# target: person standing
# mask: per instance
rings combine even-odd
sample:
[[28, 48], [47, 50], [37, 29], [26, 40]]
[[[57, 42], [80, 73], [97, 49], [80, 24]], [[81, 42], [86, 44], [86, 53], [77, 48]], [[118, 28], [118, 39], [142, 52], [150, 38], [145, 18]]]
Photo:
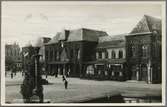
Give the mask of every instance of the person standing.
[[65, 81], [66, 79], [64, 75], [62, 77], [62, 81]]
[[46, 80], [48, 75], [46, 72]]
[[13, 79], [13, 72], [11, 72], [11, 79]]
[[69, 88], [68, 87], [68, 81], [65, 79], [64, 81], [65, 89]]

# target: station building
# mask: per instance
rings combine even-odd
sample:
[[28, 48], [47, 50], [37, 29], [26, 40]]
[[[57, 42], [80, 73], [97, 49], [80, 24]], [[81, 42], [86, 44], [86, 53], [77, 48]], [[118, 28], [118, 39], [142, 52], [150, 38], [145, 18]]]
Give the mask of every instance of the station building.
[[136, 26], [130, 33], [120, 35], [110, 36], [105, 32], [91, 29], [83, 28], [72, 30], [63, 30], [62, 32], [58, 32], [49, 42], [45, 44], [45, 64], [46, 70], [49, 74], [57, 76], [60, 75], [65, 75], [73, 77], [87, 78], [92, 79], [98, 79], [102, 80], [106, 79], [111, 80], [120, 80], [118, 81], [130, 80], [145, 81], [149, 83], [157, 83], [161, 82], [161, 20], [150, 16], [144, 15], [143, 17]]
[[130, 76], [129, 79], [142, 81], [146, 81], [149, 83], [154, 83], [161, 82], [161, 74], [162, 76], [161, 69], [161, 56], [162, 52], [161, 48], [161, 34], [162, 36], [161, 27], [161, 20], [150, 16], [144, 15], [144, 16], [142, 19], [130, 33], [126, 37], [126, 50], [127, 54], [126, 55], [128, 67], [129, 75]]

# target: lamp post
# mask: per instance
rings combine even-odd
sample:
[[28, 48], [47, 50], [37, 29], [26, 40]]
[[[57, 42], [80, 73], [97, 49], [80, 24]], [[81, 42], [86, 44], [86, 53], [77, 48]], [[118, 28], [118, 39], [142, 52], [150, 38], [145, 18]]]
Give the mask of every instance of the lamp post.
[[35, 55], [33, 55], [34, 59], [34, 63], [35, 71], [34, 69], [35, 74], [34, 72], [35, 76], [34, 75], [35, 79], [35, 88], [33, 90], [33, 95], [38, 96], [40, 104], [41, 103], [43, 102], [43, 89], [41, 81], [42, 79], [40, 71], [40, 67], [39, 60], [41, 55], [38, 54], [40, 48], [38, 47], [34, 47], [35, 49]]
[[29, 53], [32, 53], [27, 55], [29, 55], [28, 59], [25, 59], [29, 61], [28, 65], [27, 63], [26, 66], [26, 73], [25, 77], [23, 81], [23, 84], [21, 86], [21, 93], [23, 96], [24, 102], [27, 103], [38, 102], [42, 103], [43, 101], [43, 87], [41, 81], [42, 79], [40, 71], [39, 59], [41, 55], [38, 54], [40, 48], [38, 47], [29, 47]]

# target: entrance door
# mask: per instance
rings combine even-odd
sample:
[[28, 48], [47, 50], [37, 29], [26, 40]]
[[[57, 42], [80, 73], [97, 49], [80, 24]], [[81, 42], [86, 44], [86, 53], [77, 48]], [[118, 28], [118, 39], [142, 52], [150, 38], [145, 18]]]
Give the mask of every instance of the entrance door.
[[134, 64], [131, 69], [132, 75], [131, 79], [133, 80], [137, 80], [137, 73], [136, 66]]
[[142, 81], [147, 81], [147, 66], [146, 65], [142, 65], [140, 75], [140, 77]]

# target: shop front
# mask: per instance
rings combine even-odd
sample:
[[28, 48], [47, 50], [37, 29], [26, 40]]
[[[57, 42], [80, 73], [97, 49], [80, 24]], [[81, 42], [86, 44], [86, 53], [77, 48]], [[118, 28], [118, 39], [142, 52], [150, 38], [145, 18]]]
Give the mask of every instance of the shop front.
[[132, 65], [131, 70], [132, 75], [131, 79], [134, 80], [140, 81], [144, 81], [150, 84], [151, 83], [153, 82], [153, 75], [151, 74], [153, 74], [152, 70], [153, 72], [152, 67], [149, 63], [142, 63], [144, 64], [140, 64]]
[[95, 61], [97, 62], [91, 62], [90, 64], [90, 62], [84, 65], [85, 69], [85, 77], [88, 78], [96, 79], [101, 80], [112, 80], [121, 81], [125, 80], [125, 75], [126, 65], [125, 67], [124, 63], [118, 64], [108, 63], [110, 62], [106, 63], [102, 63]]

